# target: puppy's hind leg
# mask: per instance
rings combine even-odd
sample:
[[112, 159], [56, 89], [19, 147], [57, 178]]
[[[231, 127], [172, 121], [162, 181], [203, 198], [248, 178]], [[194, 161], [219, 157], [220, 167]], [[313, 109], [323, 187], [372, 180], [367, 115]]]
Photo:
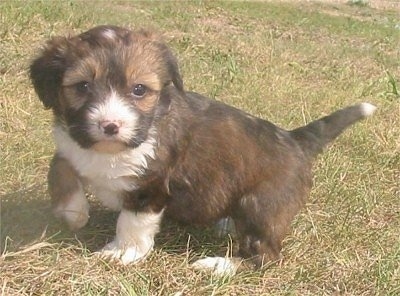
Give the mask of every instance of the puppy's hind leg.
[[261, 229], [260, 225], [256, 225], [248, 221], [244, 218], [242, 219], [236, 218], [235, 220], [239, 241], [239, 248], [238, 255], [247, 259], [251, 259], [258, 268], [261, 267], [267, 263], [279, 260], [281, 257], [280, 253], [281, 247], [281, 239], [269, 229]]
[[237, 236], [236, 235], [236, 232], [234, 222], [231, 217], [226, 217], [217, 221], [214, 228], [218, 238], [224, 238], [224, 237], [229, 235], [233, 237]]
[[83, 189], [82, 183], [78, 174], [68, 161], [56, 154], [55, 154], [51, 163], [48, 175], [48, 182], [49, 192], [52, 199], [52, 205], [55, 216], [66, 221], [71, 230], [77, 230], [85, 226], [89, 218], [89, 205]]
[[240, 202], [239, 208], [234, 217], [237, 232], [239, 240], [239, 255], [245, 258], [251, 258], [257, 267], [261, 267], [267, 263], [280, 260], [281, 256], [282, 241], [289, 229], [290, 224], [294, 216], [300, 208], [300, 203], [293, 201], [291, 197], [269, 195], [265, 187], [256, 192], [243, 197]]

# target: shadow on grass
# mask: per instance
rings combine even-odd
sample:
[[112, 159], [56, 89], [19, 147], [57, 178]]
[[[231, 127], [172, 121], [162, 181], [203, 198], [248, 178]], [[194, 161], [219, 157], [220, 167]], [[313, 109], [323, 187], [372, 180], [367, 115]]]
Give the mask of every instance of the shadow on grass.
[[[88, 224], [77, 232], [70, 231], [63, 222], [55, 218], [51, 211], [49, 198], [42, 185], [37, 187], [8, 193], [1, 197], [1, 222], [0, 243], [1, 253], [5, 250], [9, 252], [17, 251], [36, 242], [45, 240], [50, 243], [67, 243], [74, 246], [82, 246], [91, 251], [99, 250], [108, 242], [112, 240], [115, 234], [115, 230], [118, 213], [112, 212], [104, 208], [96, 202], [91, 201], [90, 218]], [[184, 226], [168, 220], [164, 219], [160, 232], [156, 237], [155, 249], [162, 248], [166, 253], [179, 254], [185, 253], [189, 249], [195, 253], [211, 255], [226, 255], [227, 238], [217, 238], [212, 228], [197, 228]]]
[[111, 212], [99, 206], [95, 205], [91, 208], [91, 218], [86, 226], [82, 229], [75, 233], [71, 231], [60, 221], [55, 218], [51, 211], [49, 198], [46, 192], [39, 187], [9, 193], [2, 196], [1, 209], [1, 250], [15, 251], [33, 243], [38, 241], [45, 240], [50, 243], [67, 242], [73, 245], [83, 245], [90, 250], [95, 250], [113, 237], [115, 230], [116, 213]]

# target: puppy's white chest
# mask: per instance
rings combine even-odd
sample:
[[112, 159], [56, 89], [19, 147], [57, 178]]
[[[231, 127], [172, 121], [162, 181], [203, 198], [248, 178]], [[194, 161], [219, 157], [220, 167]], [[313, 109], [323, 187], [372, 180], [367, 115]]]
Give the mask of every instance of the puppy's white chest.
[[128, 149], [116, 154], [111, 154], [101, 153], [88, 149], [83, 149], [60, 127], [56, 126], [53, 131], [57, 148], [57, 152], [63, 157], [67, 159], [77, 171], [95, 190], [97, 194], [103, 190], [113, 192], [130, 191], [136, 189], [135, 178], [144, 174], [147, 167], [147, 158], [154, 158], [154, 153], [155, 141], [151, 138], [144, 142], [138, 147], [134, 149]]

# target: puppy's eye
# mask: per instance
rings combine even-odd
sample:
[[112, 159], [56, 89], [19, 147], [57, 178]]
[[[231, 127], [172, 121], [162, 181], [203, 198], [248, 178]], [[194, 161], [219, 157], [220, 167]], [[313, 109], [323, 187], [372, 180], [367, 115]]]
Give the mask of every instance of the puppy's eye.
[[80, 82], [76, 84], [75, 85], [76, 90], [80, 93], [83, 94], [87, 92], [88, 92], [89, 88], [89, 82], [85, 81], [81, 81], [83, 82]]
[[145, 86], [142, 84], [136, 84], [133, 88], [132, 93], [135, 97], [140, 98], [141, 98], [146, 94], [147, 90], [146, 86]]

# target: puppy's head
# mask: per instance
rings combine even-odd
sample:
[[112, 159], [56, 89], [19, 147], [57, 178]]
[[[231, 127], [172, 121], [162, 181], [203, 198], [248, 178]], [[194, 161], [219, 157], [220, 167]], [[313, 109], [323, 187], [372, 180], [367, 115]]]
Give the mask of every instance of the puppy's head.
[[152, 34], [142, 31], [133, 31], [113, 26], [100, 26], [74, 37], [57, 37], [48, 41], [40, 56], [31, 64], [30, 73], [35, 90], [46, 108], [51, 108], [55, 115], [57, 124], [61, 124], [81, 147], [108, 153], [116, 153], [128, 147], [136, 147], [146, 140], [155, 118], [167, 112], [171, 98], [171, 92], [182, 92], [183, 88], [176, 61], [168, 47]]

